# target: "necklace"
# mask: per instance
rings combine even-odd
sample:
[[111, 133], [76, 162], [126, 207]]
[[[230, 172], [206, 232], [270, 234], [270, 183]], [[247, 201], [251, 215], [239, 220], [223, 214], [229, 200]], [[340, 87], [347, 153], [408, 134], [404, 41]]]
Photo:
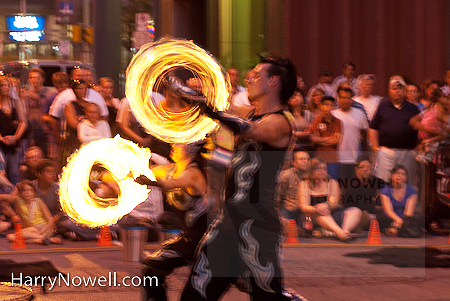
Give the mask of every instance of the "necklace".
[[405, 193], [405, 187], [401, 186], [403, 187], [397, 188], [392, 188], [392, 194], [395, 200], [401, 202]]

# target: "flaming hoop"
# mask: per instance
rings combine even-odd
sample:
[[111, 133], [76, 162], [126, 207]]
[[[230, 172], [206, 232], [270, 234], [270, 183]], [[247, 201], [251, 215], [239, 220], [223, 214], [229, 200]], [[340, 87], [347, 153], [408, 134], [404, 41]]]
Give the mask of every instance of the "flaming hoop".
[[206, 97], [208, 104], [219, 110], [225, 110], [228, 105], [227, 101], [229, 84], [223, 68], [217, 63], [211, 55], [191, 41], [164, 38], [156, 42], [142, 46], [138, 53], [134, 56], [127, 69], [126, 93], [132, 111], [137, 119], [148, 133], [168, 143], [190, 143], [199, 141], [216, 129], [217, 123], [208, 117], [201, 115], [197, 107], [193, 107], [183, 113], [174, 113], [165, 111], [155, 105], [151, 97], [152, 91], [157, 91], [163, 77], [169, 72], [177, 68], [184, 68], [190, 71], [200, 79], [203, 88], [202, 92]]
[[[147, 198], [149, 190], [144, 186], [134, 182], [134, 177], [144, 174], [151, 179], [156, 180], [148, 166], [150, 155], [150, 149], [141, 148], [130, 141], [117, 137], [97, 140], [85, 145], [77, 152], [72, 155], [60, 178], [60, 200], [62, 208], [72, 219], [81, 224], [93, 227], [115, 224], [121, 217], [127, 214]], [[108, 170], [118, 184], [120, 191], [118, 198], [109, 203], [105, 203], [105, 199], [95, 196], [89, 186], [90, 172], [95, 163]]]

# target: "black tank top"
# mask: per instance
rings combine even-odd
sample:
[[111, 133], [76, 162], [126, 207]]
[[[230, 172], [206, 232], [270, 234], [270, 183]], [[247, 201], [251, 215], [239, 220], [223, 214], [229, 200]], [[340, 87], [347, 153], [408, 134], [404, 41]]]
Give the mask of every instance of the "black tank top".
[[[19, 122], [20, 123], [17, 112], [12, 100], [10, 104], [12, 109], [10, 114], [6, 114], [4, 111], [0, 109], [0, 134], [3, 136], [10, 135], [14, 135], [18, 127]], [[21, 141], [17, 141], [15, 145], [7, 145], [0, 142], [0, 147], [4, 153], [14, 153], [16, 149], [20, 142]]]
[[[283, 148], [277, 148], [263, 142], [256, 141], [249, 139], [244, 139], [238, 143], [237, 149], [232, 160], [228, 183], [225, 193], [225, 202], [233, 205], [246, 204], [258, 204], [270, 210], [274, 208], [274, 194], [276, 179], [284, 159], [287, 147]], [[259, 120], [263, 117], [273, 114], [279, 114], [285, 116], [287, 121], [290, 125], [289, 121], [283, 112], [283, 109], [275, 112], [262, 115], [256, 115], [251, 118], [252, 122]]]

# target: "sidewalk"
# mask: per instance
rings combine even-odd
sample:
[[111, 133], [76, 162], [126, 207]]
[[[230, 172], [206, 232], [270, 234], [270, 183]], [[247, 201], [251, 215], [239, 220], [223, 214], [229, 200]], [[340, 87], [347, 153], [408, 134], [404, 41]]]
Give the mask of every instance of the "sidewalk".
[[[286, 284], [293, 288], [301, 294], [313, 288], [305, 288], [305, 280], [313, 277], [317, 280], [333, 277], [347, 279], [366, 277], [375, 277], [408, 279], [412, 277], [425, 278], [425, 259], [417, 263], [415, 267], [403, 269], [391, 265], [387, 267], [385, 263], [376, 265], [370, 264], [370, 260], [349, 254], [369, 254], [383, 250], [398, 250], [403, 253], [407, 250], [416, 250], [425, 254], [424, 247], [431, 247], [444, 250], [450, 249], [448, 233], [434, 234], [427, 234], [425, 238], [414, 239], [402, 238], [381, 237], [382, 245], [376, 246], [366, 244], [367, 232], [362, 232], [358, 238], [350, 243], [343, 243], [330, 238], [299, 238], [299, 244], [283, 244], [283, 268]], [[43, 260], [50, 260], [55, 267], [61, 272], [80, 277], [107, 277], [109, 273], [115, 273], [118, 280], [127, 276], [131, 278], [140, 275], [142, 264], [122, 261], [122, 246], [98, 247], [94, 241], [84, 242], [76, 242], [64, 240], [63, 245], [53, 245], [45, 246], [28, 244], [27, 249], [19, 250], [13, 250], [5, 238], [0, 238], [0, 259], [12, 259], [17, 262], [29, 262]], [[44, 295], [40, 287], [33, 289], [35, 300], [106, 300], [111, 301], [118, 300], [140, 300], [141, 292], [139, 287], [111, 286], [69, 286], [64, 285], [54, 288]], [[176, 300], [184, 285], [190, 268], [186, 267], [177, 270], [168, 278], [169, 292], [169, 300]], [[232, 287], [222, 299], [226, 301], [248, 300], [247, 295]], [[152, 243], [145, 246], [145, 250], [151, 251], [157, 248], [158, 244]]]

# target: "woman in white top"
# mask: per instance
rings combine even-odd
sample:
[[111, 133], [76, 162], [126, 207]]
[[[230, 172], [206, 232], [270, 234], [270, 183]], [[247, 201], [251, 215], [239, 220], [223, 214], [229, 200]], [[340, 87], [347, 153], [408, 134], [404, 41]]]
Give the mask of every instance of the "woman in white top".
[[82, 120], [78, 125], [77, 133], [79, 141], [84, 144], [96, 140], [104, 138], [111, 138], [111, 132], [110, 127], [107, 121], [101, 119], [100, 115], [100, 111], [98, 105], [94, 103], [89, 103], [86, 107], [86, 119]]
[[358, 224], [362, 213], [360, 209], [355, 207], [351, 207], [344, 210], [340, 209], [339, 202], [340, 189], [337, 181], [331, 178], [327, 172], [327, 165], [321, 159], [315, 158], [311, 160], [309, 175], [300, 183], [298, 192], [300, 209], [306, 214], [311, 214], [314, 221], [320, 226], [325, 229], [333, 232], [340, 241], [347, 242], [353, 238], [350, 233]]

